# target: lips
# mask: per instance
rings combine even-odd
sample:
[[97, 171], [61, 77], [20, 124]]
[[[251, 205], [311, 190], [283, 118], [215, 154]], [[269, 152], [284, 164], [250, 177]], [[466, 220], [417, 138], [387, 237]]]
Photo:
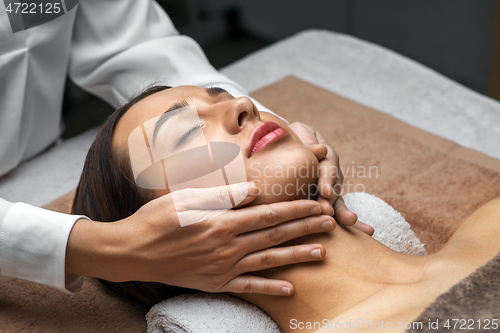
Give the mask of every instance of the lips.
[[274, 142], [287, 135], [289, 133], [280, 126], [274, 122], [268, 121], [258, 126], [253, 130], [250, 141], [249, 150], [249, 157], [255, 154], [268, 145]]

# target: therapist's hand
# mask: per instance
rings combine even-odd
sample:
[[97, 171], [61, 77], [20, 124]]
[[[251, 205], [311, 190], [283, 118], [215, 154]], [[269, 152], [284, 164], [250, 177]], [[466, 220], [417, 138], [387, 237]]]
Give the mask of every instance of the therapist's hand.
[[356, 214], [348, 210], [341, 195], [340, 196], [343, 182], [343, 174], [339, 162], [339, 156], [328, 143], [324, 137], [311, 126], [299, 122], [295, 122], [289, 125], [289, 126], [309, 150], [314, 153], [320, 164], [320, 170], [318, 182], [319, 193], [318, 200], [322, 207], [324, 213], [334, 216], [337, 222], [347, 225], [351, 225], [368, 234], [373, 235], [375, 229], [358, 220]]
[[[301, 200], [228, 210], [218, 215], [212, 215], [208, 209], [227, 208], [227, 186], [215, 188], [190, 190], [186, 195], [176, 196], [174, 205], [172, 194], [165, 195], [148, 203], [131, 216], [118, 222], [102, 223], [82, 219], [77, 221], [70, 235], [66, 259], [66, 273], [91, 276], [113, 281], [152, 281], [211, 292], [255, 293], [287, 296], [294, 292], [293, 286], [289, 281], [268, 279], [245, 273], [288, 264], [321, 260], [327, 252], [322, 244], [308, 244], [275, 248], [271, 247], [304, 235], [334, 230], [334, 219], [329, 215], [321, 215], [321, 206], [317, 201]], [[176, 209], [185, 212], [193, 211], [197, 213], [207, 211], [204, 221], [181, 227]], [[254, 183], [248, 183], [240, 206], [250, 203], [259, 193]], [[233, 196], [239, 191], [241, 184], [229, 185]]]

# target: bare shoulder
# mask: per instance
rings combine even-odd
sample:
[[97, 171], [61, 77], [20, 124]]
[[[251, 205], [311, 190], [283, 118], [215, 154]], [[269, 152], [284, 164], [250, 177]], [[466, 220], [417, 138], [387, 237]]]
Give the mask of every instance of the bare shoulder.
[[463, 263], [467, 262], [474, 266], [478, 267], [497, 254], [500, 250], [500, 198], [496, 198], [482, 206], [464, 221], [443, 248], [438, 252]]
[[[410, 328], [414, 328], [419, 331], [426, 323], [419, 322], [415, 319], [440, 295], [447, 290], [453, 285], [453, 281], [441, 281], [434, 279], [428, 279], [410, 284], [391, 285], [366, 299], [352, 308], [332, 320], [338, 326], [344, 326], [349, 327], [349, 333], [390, 331], [391, 332], [404, 332]], [[337, 332], [339, 331], [333, 330], [330, 332]]]
[[381, 330], [382, 324], [386, 328], [392, 326], [391, 332], [403, 332], [410, 327], [418, 330], [429, 323], [420, 323], [415, 320], [434, 300], [477, 269], [500, 251], [500, 197], [489, 202], [480, 208], [464, 221], [456, 232], [442, 249], [436, 253], [425, 257], [426, 266], [425, 273], [419, 281], [409, 284], [402, 284], [389, 286], [373, 295], [334, 319], [335, 322], [351, 322], [355, 321], [362, 325], [357, 325], [357, 329], [350, 332], [376, 332]]

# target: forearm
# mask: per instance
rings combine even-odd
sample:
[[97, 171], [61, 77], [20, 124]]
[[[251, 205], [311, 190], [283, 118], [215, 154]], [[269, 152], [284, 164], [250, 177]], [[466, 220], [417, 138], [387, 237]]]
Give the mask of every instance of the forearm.
[[125, 267], [128, 256], [125, 251], [127, 242], [127, 236], [122, 229], [119, 222], [103, 223], [84, 219], [80, 219], [75, 224], [70, 234], [66, 251], [66, 264], [65, 269], [67, 274], [84, 275], [114, 281], [122, 281], [120, 267]]

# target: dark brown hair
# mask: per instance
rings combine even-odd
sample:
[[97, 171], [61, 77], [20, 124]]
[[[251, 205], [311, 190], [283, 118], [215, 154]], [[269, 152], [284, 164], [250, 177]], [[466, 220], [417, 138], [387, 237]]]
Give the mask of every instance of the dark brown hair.
[[[141, 93], [113, 113], [105, 122], [88, 152], [77, 189], [72, 208], [72, 214], [85, 215], [94, 221], [109, 222], [120, 220], [133, 214], [143, 205], [156, 197], [151, 190], [145, 190], [137, 186], [133, 178], [129, 157], [127, 149], [113, 148], [112, 143], [113, 134], [117, 124], [124, 114], [135, 104], [141, 100], [157, 92], [171, 88], [167, 86], [152, 86]], [[105, 286], [126, 298], [150, 305], [155, 304], [165, 299], [181, 294], [195, 292], [191, 289], [176, 287], [154, 282], [141, 282], [137, 281], [121, 282], [112, 282], [104, 280], [100, 280]]]

